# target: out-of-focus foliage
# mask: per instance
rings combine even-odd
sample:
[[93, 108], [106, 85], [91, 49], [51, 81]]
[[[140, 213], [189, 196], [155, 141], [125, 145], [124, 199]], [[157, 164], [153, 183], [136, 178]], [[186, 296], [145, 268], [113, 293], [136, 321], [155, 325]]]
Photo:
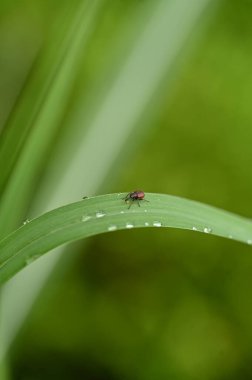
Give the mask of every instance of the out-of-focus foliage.
[[[210, 236], [178, 231], [138, 230], [104, 235], [90, 241], [88, 248], [69, 268], [63, 279], [55, 276], [12, 350], [11, 356], [13, 379], [85, 378], [90, 379], [177, 379], [181, 380], [204, 379], [249, 379], [251, 375], [252, 327], [251, 278], [252, 261], [251, 248]], [[170, 193], [212, 204], [248, 217], [252, 215], [251, 197], [252, 187], [251, 165], [252, 111], [250, 104], [252, 89], [252, 52], [251, 48], [252, 28], [252, 2], [245, 0], [224, 0], [217, 13], [208, 24], [205, 34], [201, 36], [191, 59], [183, 63], [182, 73], [176, 73], [173, 96], [167, 91], [167, 100], [162, 99], [163, 108], [152, 122], [156, 127], [138, 146], [133, 135], [125, 152], [126, 162], [119, 160], [115, 166], [116, 179], [105, 185], [111, 191], [141, 189], [148, 191]], [[3, 42], [8, 52], [0, 62], [4, 86], [1, 95], [1, 121], [5, 120], [14, 101], [13, 94], [19, 91], [47, 27], [54, 19], [62, 2], [27, 2], [14, 3], [3, 1], [0, 6], [3, 15], [8, 13], [9, 18], [1, 16], [2, 28], [15, 24], [14, 35], [19, 34], [20, 43], [9, 33], [9, 39]], [[131, 1], [126, 4], [116, 1], [117, 11], [112, 12], [104, 10], [104, 38], [111, 49], [117, 37], [113, 23], [120, 29], [121, 23], [131, 23], [127, 15], [134, 15], [134, 8], [140, 1]], [[109, 56], [104, 60], [103, 40], [100, 36], [94, 49], [90, 48], [92, 56], [86, 69], [86, 74], [75, 89], [77, 94], [85, 84], [92, 86], [100, 79], [95, 76], [99, 66], [109, 71], [110, 60]], [[23, 25], [30, 21], [29, 32]], [[134, 32], [124, 37], [134, 38]], [[24, 51], [23, 55], [18, 53], [18, 49]], [[28, 17], [27, 8], [32, 16]], [[74, 104], [74, 96], [70, 103]]]

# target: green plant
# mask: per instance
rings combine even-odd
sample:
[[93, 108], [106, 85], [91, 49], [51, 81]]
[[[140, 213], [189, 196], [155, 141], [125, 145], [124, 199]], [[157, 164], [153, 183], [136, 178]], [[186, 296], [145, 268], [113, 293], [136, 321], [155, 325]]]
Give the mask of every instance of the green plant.
[[[250, 220], [195, 202], [166, 195], [147, 193], [148, 204], [134, 205], [128, 210], [122, 199], [122, 193], [93, 197], [74, 203], [84, 195], [90, 195], [110, 191], [119, 173], [135, 166], [134, 160], [136, 148], [143, 137], [147, 139], [166, 102], [166, 94], [170, 95], [170, 89], [177, 72], [178, 57], [196, 23], [208, 8], [210, 1], [196, 0], [192, 2], [159, 0], [142, 2], [112, 2], [109, 7], [106, 1], [86, 1], [64, 2], [60, 12], [58, 3], [56, 15], [48, 2], [44, 11], [42, 0], [37, 11], [49, 17], [45, 24], [41, 39], [30, 55], [23, 80], [24, 86], [20, 85], [16, 103], [0, 136], [0, 160], [1, 166], [0, 189], [1, 200], [0, 209], [0, 283], [4, 282], [41, 255], [58, 246], [59, 255], [48, 255], [48, 260], [42, 265], [39, 260], [36, 268], [31, 265], [31, 272], [23, 271], [4, 288], [2, 309], [14, 318], [3, 317], [0, 357], [4, 360], [12, 343], [49, 275], [60, 260], [63, 244], [85, 237], [109, 231], [139, 227], [175, 227], [195, 230], [251, 244], [252, 229]], [[30, 24], [31, 36], [37, 32], [35, 22]], [[145, 158], [147, 169], [152, 158], [151, 152]], [[188, 148], [185, 141], [185, 160]], [[12, 10], [7, 7], [6, 14]], [[22, 227], [18, 228], [29, 217]]]
[[0, 264], [0, 283], [4, 282], [24, 267], [31, 263], [45, 253], [65, 243], [102, 233], [125, 229], [144, 227], [166, 227], [179, 228], [217, 235], [252, 245], [252, 221], [215, 208], [195, 202], [162, 194], [147, 194], [150, 204], [134, 209], [126, 209], [121, 197], [127, 194], [120, 193], [95, 197], [65, 206], [47, 213], [32, 221], [26, 221], [24, 226], [20, 228], [0, 242], [1, 259]]

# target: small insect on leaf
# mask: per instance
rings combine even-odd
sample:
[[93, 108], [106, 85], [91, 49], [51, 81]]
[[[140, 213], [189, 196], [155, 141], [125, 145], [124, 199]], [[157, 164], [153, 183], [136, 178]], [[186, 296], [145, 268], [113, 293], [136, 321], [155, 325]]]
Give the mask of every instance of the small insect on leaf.
[[126, 197], [122, 198], [126, 203], [129, 202], [130, 202], [128, 209], [131, 207], [132, 203], [137, 202], [139, 207], [140, 207], [140, 201], [144, 201], [149, 202], [148, 200], [144, 199], [145, 195], [145, 193], [141, 190], [136, 190], [132, 192], [131, 192], [126, 195]]

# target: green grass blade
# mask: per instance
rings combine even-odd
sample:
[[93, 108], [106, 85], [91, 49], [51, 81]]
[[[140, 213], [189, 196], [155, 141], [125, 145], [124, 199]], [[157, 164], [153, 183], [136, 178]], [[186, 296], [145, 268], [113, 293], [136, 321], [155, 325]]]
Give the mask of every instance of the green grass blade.
[[83, 238], [111, 231], [143, 227], [168, 227], [193, 230], [233, 239], [248, 244], [252, 244], [252, 221], [222, 210], [196, 202], [168, 195], [147, 193], [146, 197], [149, 202], [142, 201], [140, 208], [135, 201], [130, 208], [122, 200], [124, 193], [118, 193], [94, 197], [58, 208], [35, 219], [18, 229], [0, 242], [0, 283], [2, 283], [43, 254], [60, 245]]
[[[53, 62], [44, 84], [37, 90], [39, 93], [33, 106], [30, 117], [28, 113], [23, 119], [23, 106], [27, 112], [25, 100], [20, 106], [11, 126], [14, 131], [6, 141], [7, 147], [0, 156], [3, 167], [5, 162], [8, 162], [8, 155], [12, 155], [13, 141], [16, 132], [21, 129], [22, 125], [31, 124], [30, 128], [30, 132], [21, 151], [18, 155], [18, 160], [13, 168], [14, 162], [7, 169], [6, 178], [11, 174], [10, 178], [1, 199], [0, 212], [0, 235], [3, 236], [11, 231], [21, 217], [30, 200], [34, 185], [39, 176], [40, 171], [47, 156], [51, 144], [53, 143], [70, 94], [73, 83], [75, 79], [75, 70], [78, 65], [85, 44], [89, 37], [95, 23], [96, 17], [99, 7], [99, 1], [95, 1], [88, 7], [86, 2], [81, 3], [80, 7], [76, 10], [75, 16], [69, 29], [66, 33], [64, 41], [59, 49], [55, 54], [55, 62]], [[14, 208], [15, 213], [9, 211]]]

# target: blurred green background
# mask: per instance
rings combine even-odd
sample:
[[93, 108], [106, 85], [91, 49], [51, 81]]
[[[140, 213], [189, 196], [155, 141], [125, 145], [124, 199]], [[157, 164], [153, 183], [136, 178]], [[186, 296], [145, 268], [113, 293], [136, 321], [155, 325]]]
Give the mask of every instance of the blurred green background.
[[[40, 295], [12, 345], [8, 359], [10, 379], [79, 379], [98, 380], [137, 379], [142, 380], [251, 379], [252, 367], [252, 304], [251, 247], [215, 237], [191, 232], [173, 230], [142, 229], [107, 234], [90, 239], [82, 244], [71, 245]], [[130, 134], [124, 138], [124, 143], [96, 193], [130, 191], [139, 188], [147, 191], [173, 194], [210, 204], [251, 218], [252, 212], [251, 198], [252, 188], [252, 109], [251, 105], [252, 83], [252, 2], [248, 0], [228, 0], [217, 3], [213, 1], [196, 21], [177, 57]], [[85, 51], [78, 63], [69, 98], [57, 132], [53, 138], [44, 163], [37, 172], [42, 179], [49, 173], [50, 181], [46, 183], [44, 192], [40, 192], [40, 204], [58, 181], [79, 137], [77, 130], [71, 138], [72, 145], [67, 143], [72, 130], [65, 121], [70, 119], [75, 106], [83, 96], [87, 109], [92, 110], [115, 79], [114, 67], [120, 68], [130, 51], [141, 25], [132, 22], [146, 7], [151, 14], [154, 1], [105, 1], [100, 10]], [[0, 123], [3, 136], [5, 123], [24, 85], [41, 53], [55, 34], [60, 41], [69, 20], [81, 1], [2, 1], [0, 5], [0, 68], [1, 74], [0, 97]], [[43, 185], [34, 178], [28, 210]], [[83, 162], [83, 170], [88, 170], [94, 178], [99, 171], [92, 162]], [[100, 133], [101, 144], [106, 145], [114, 136]], [[90, 189], [84, 187], [79, 199]], [[101, 92], [96, 91], [102, 81]], [[127, 110], [128, 104], [122, 104], [122, 108]], [[99, 161], [99, 148], [95, 155]]]

